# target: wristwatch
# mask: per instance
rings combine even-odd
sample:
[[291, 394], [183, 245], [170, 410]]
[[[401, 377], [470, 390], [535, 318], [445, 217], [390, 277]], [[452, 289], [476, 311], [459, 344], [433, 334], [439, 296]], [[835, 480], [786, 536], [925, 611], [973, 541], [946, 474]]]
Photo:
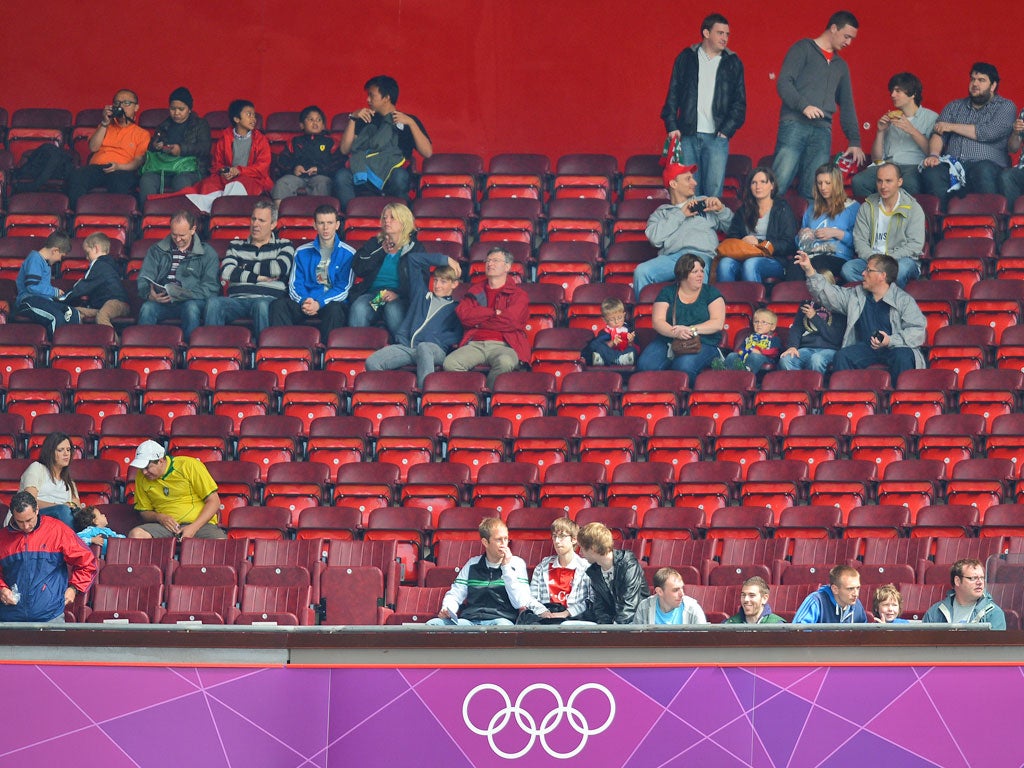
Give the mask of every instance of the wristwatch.
[[692, 335], [695, 336], [699, 335], [696, 326], [692, 326], [690, 330], [691, 330]]

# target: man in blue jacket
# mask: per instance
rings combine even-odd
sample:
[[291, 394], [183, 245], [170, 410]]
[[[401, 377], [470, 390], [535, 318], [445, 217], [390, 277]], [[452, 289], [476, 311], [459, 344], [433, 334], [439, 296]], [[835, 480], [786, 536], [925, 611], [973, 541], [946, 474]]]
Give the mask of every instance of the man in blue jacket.
[[26, 490], [13, 495], [10, 502], [11, 522], [0, 531], [0, 622], [64, 622], [64, 608], [73, 602], [77, 594], [88, 590], [97, 571], [96, 559], [92, 552], [69, 527], [55, 518], [39, 515], [35, 497]]
[[793, 622], [797, 624], [852, 623], [867, 623], [866, 611], [859, 600], [860, 584], [860, 574], [852, 567], [845, 565], [838, 565], [831, 570], [829, 576], [829, 584], [822, 586], [806, 598], [796, 613]]
[[295, 252], [294, 263], [288, 287], [288, 296], [276, 298], [270, 306], [269, 320], [271, 326], [293, 325], [302, 323], [308, 318], [319, 318], [322, 341], [326, 344], [331, 330], [346, 326], [348, 311], [347, 299], [353, 280], [352, 260], [355, 250], [341, 240], [337, 233], [341, 223], [339, 212], [330, 205], [322, 205], [315, 210], [314, 217], [317, 239], [302, 246]]
[[449, 265], [439, 266], [434, 270], [434, 291], [427, 291], [425, 278], [430, 266], [424, 257], [429, 255], [419, 252], [409, 254], [410, 293], [411, 301], [402, 324], [396, 334], [396, 343], [376, 351], [366, 360], [366, 369], [376, 371], [397, 369], [414, 363], [417, 368], [417, 384], [422, 388], [425, 378], [444, 362], [446, 354], [460, 341], [463, 330], [456, 314], [452, 294], [458, 283], [456, 270]]

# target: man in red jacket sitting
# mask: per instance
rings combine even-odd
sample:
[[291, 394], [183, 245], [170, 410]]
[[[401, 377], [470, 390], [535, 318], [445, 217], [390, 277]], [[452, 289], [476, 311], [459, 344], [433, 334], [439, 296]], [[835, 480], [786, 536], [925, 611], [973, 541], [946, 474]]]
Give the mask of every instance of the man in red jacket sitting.
[[486, 281], [473, 286], [456, 308], [456, 313], [465, 330], [460, 346], [446, 356], [443, 365], [445, 371], [468, 371], [479, 365], [490, 366], [486, 384], [492, 389], [497, 377], [502, 373], [516, 370], [522, 362], [529, 361], [529, 351], [524, 330], [528, 317], [529, 300], [526, 292], [508, 276], [514, 259], [511, 253], [500, 247], [493, 247], [487, 255], [485, 265]]

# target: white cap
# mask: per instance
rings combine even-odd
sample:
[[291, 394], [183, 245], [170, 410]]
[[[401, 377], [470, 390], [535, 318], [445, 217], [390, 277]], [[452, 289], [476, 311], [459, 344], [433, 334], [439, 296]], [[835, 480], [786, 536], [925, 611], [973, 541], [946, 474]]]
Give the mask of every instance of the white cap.
[[138, 446], [134, 459], [130, 462], [130, 466], [137, 469], [145, 469], [150, 462], [162, 459], [165, 455], [165, 450], [163, 446], [152, 440], [146, 440]]

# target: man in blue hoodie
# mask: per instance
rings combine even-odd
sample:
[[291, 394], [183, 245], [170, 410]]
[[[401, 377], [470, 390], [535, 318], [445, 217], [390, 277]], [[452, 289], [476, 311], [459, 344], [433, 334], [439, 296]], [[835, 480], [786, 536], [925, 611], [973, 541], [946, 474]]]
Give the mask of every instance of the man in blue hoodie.
[[417, 368], [417, 384], [422, 389], [425, 378], [443, 363], [446, 355], [461, 339], [463, 330], [456, 314], [452, 294], [458, 283], [458, 273], [449, 265], [439, 266], [434, 270], [434, 291], [428, 291], [425, 278], [430, 266], [422, 252], [413, 252], [409, 254], [410, 305], [403, 321], [396, 334], [396, 343], [377, 350], [366, 360], [366, 369], [371, 371], [392, 370], [415, 364]]
[[856, 569], [846, 565], [838, 565], [831, 570], [829, 576], [829, 584], [822, 586], [805, 599], [796, 613], [793, 624], [856, 623], [867, 623], [866, 611], [859, 600], [860, 586], [860, 577]]

